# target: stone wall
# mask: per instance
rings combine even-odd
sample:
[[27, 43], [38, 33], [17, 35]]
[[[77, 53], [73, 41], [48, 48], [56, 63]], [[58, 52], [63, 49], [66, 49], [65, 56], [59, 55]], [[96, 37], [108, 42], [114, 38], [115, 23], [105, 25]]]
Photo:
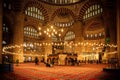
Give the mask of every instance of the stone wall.
[[[83, 24], [80, 22], [76, 22], [73, 28], [73, 29], [75, 32], [75, 43], [78, 43], [81, 42], [79, 43], [83, 42]], [[80, 45], [75, 45], [75, 47], [74, 52], [78, 54], [81, 54], [83, 47]]]
[[2, 62], [2, 0], [0, 2], [0, 65]]
[[117, 48], [119, 61], [119, 67], [120, 65], [120, 1], [118, 0], [117, 1], [117, 7], [116, 5], [117, 9], [117, 45], [118, 47]]

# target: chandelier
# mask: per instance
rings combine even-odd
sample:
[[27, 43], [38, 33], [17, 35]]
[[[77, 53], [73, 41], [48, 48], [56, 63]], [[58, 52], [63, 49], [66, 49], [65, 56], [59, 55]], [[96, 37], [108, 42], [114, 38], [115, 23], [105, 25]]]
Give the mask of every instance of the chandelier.
[[45, 34], [49, 37], [58, 36], [56, 37], [61, 37], [62, 33], [64, 32], [63, 28], [58, 29], [58, 28], [51, 26], [44, 29], [44, 30], [40, 27], [38, 28], [40, 37], [43, 33]]

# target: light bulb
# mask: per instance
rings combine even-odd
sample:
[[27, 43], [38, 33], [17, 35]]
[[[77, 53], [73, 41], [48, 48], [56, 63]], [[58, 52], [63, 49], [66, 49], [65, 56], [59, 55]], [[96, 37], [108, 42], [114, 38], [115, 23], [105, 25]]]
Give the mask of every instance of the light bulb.
[[51, 26], [51, 29], [53, 29], [53, 26]]
[[53, 33], [54, 32], [57, 30], [53, 29]]
[[43, 34], [41, 33], [40, 31], [39, 35]]
[[61, 29], [61, 33], [62, 32], [65, 30]]
[[54, 33], [57, 34], [57, 32]]
[[39, 27], [39, 30], [41, 30], [41, 27]]
[[48, 36], [51, 37], [51, 35]]
[[61, 36], [61, 34], [58, 35]]
[[49, 29], [46, 30], [49, 32]]
[[43, 32], [46, 33], [46, 31]]

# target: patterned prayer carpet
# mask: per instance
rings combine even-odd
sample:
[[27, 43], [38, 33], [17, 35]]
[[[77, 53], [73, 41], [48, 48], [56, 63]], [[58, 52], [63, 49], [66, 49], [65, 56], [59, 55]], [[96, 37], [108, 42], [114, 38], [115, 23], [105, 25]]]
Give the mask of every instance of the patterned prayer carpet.
[[101, 64], [96, 65], [98, 64], [83, 64], [79, 66], [59, 66], [47, 67], [43, 64], [36, 65], [33, 63], [26, 63], [24, 64], [19, 64], [19, 66], [14, 65], [14, 71], [12, 72], [0, 73], [0, 80], [120, 80], [119, 75], [120, 77], [120, 74], [112, 73], [103, 72], [102, 68], [106, 66]]

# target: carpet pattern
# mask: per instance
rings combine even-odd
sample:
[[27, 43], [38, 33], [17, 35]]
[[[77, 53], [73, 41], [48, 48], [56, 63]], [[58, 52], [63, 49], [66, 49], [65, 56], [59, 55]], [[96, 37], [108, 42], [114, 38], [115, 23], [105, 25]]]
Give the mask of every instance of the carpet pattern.
[[120, 80], [118, 79], [119, 77], [118, 73], [117, 75], [115, 75], [106, 73], [102, 71], [102, 67], [105, 67], [103, 66], [96, 65], [88, 66], [61, 66], [47, 67], [43, 65], [39, 65], [37, 66], [33, 64], [21, 64], [18, 66], [14, 66], [14, 72], [6, 73], [4, 73], [5, 75], [1, 77], [5, 77], [4, 79], [0, 78], [0, 80]]

